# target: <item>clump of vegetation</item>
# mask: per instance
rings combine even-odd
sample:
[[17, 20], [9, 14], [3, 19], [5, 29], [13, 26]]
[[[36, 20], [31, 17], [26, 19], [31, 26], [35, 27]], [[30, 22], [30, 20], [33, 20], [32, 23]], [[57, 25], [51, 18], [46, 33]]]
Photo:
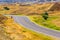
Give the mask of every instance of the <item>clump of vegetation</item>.
[[0, 14], [0, 24], [4, 23], [8, 18], [7, 17]]
[[46, 21], [48, 18], [48, 13], [46, 12], [42, 14], [42, 16]]
[[26, 32], [24, 29], [23, 32]]
[[4, 7], [5, 10], [11, 10], [7, 7]]

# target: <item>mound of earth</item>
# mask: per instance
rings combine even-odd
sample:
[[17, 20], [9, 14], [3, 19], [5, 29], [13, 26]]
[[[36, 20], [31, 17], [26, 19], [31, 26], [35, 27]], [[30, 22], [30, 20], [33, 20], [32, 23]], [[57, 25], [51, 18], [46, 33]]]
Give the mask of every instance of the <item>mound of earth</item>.
[[48, 10], [51, 11], [60, 11], [60, 3], [54, 3], [54, 5]]

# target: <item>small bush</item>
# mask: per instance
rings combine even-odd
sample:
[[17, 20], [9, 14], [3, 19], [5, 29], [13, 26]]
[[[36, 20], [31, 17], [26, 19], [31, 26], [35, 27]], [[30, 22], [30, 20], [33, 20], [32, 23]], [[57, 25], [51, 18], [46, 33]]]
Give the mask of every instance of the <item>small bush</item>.
[[4, 7], [5, 10], [9, 10], [9, 8], [8, 7]]
[[42, 16], [46, 21], [48, 18], [48, 13], [46, 12], [45, 13], [44, 12]]
[[27, 32], [25, 31], [23, 30], [23, 32]]

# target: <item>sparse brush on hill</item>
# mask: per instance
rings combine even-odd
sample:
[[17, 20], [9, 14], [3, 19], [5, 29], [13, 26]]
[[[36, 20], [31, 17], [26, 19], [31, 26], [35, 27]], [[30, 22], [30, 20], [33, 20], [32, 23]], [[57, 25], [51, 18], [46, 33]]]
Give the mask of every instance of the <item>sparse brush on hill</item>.
[[8, 18], [7, 17], [0, 14], [0, 24], [3, 24]]
[[8, 7], [4, 7], [5, 10], [9, 10], [9, 8]]

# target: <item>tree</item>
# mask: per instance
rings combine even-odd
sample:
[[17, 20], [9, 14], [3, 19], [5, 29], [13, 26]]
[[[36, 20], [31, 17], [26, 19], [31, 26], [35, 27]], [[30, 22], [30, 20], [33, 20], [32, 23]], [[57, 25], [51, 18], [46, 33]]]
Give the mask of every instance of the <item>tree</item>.
[[45, 13], [44, 12], [42, 16], [46, 21], [48, 18], [48, 13], [46, 12]]
[[5, 10], [9, 10], [9, 8], [8, 7], [4, 7]]

